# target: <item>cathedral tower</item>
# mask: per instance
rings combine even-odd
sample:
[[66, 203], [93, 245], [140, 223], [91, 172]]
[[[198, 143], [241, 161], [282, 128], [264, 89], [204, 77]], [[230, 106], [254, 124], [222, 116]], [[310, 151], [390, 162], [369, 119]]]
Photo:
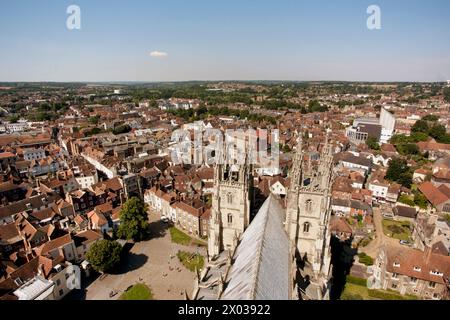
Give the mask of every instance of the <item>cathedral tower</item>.
[[237, 245], [239, 238], [248, 226], [250, 222], [250, 217], [253, 179], [251, 170], [251, 165], [240, 165], [220, 164], [215, 166], [214, 177], [214, 192], [212, 202], [212, 208], [209, 228], [208, 249], [208, 255], [212, 257], [219, 254], [222, 250], [228, 250], [233, 251]]
[[332, 167], [333, 159], [327, 136], [318, 161], [312, 161], [310, 157], [306, 160], [302, 148], [302, 140], [298, 144], [291, 172], [291, 185], [288, 192], [286, 219], [286, 230], [291, 240], [295, 245], [298, 253], [304, 264], [302, 274], [312, 285], [308, 290], [313, 292], [310, 298], [323, 299], [327, 296], [328, 281], [331, 273], [330, 266], [331, 255], [330, 250], [330, 240], [329, 221], [331, 213], [330, 201], [332, 178]]

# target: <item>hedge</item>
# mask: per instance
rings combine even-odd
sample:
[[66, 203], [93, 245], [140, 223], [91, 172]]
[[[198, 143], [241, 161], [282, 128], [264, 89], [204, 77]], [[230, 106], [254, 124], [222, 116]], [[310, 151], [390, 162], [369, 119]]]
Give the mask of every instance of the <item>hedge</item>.
[[417, 300], [417, 297], [410, 295], [402, 295], [395, 293], [391, 293], [383, 291], [368, 289], [368, 293], [370, 297], [385, 300]]
[[373, 258], [369, 256], [363, 252], [362, 252], [358, 254], [359, 260], [359, 262], [365, 264], [367, 266], [372, 266], [374, 263]]

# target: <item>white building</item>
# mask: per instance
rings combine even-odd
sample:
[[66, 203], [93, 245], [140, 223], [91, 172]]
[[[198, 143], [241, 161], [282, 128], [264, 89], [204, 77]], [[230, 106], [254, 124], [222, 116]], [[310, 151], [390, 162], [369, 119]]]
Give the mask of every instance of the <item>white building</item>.
[[29, 123], [25, 120], [19, 120], [18, 122], [14, 123], [5, 123], [1, 125], [0, 126], [0, 132], [14, 133], [18, 132], [22, 132], [30, 128]]
[[387, 143], [393, 135], [395, 126], [395, 120], [396, 122], [395, 116], [384, 108], [381, 108], [380, 118], [380, 122], [379, 123], [382, 127], [380, 141], [382, 143]]
[[388, 193], [389, 185], [378, 181], [373, 181], [368, 184], [368, 189], [373, 192], [372, 193], [374, 199], [383, 200], [385, 200]]
[[72, 169], [75, 176], [75, 180], [76, 180], [81, 189], [87, 189], [98, 182], [98, 176], [97, 171], [92, 170], [91, 172], [87, 171], [83, 171], [78, 167], [73, 167]]
[[53, 292], [55, 285], [53, 281], [44, 278], [38, 275], [25, 283], [20, 287], [14, 291], [14, 295], [18, 297], [18, 300], [53, 300]]

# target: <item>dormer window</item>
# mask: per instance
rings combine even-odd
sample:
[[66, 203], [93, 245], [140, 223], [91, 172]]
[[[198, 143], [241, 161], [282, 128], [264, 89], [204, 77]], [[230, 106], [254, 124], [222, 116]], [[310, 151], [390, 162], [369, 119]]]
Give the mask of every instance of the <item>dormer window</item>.
[[436, 271], [430, 271], [431, 276], [432, 275], [439, 276], [443, 276], [443, 273], [438, 271], [439, 270], [434, 270]]
[[414, 266], [413, 270], [414, 268], [414, 271], [420, 272], [421, 270], [421, 268], [417, 266]]
[[394, 262], [393, 265], [395, 267], [400, 267], [400, 263], [396, 262]]

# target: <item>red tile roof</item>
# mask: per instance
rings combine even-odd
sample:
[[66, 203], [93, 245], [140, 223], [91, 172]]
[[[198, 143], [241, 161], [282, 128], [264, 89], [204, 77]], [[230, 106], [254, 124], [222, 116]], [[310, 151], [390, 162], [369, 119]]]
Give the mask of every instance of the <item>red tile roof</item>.
[[430, 182], [425, 182], [420, 185], [419, 186], [419, 190], [424, 194], [428, 201], [432, 203], [435, 207], [449, 200], [450, 199], [447, 195], [442, 192], [437, 188]]

